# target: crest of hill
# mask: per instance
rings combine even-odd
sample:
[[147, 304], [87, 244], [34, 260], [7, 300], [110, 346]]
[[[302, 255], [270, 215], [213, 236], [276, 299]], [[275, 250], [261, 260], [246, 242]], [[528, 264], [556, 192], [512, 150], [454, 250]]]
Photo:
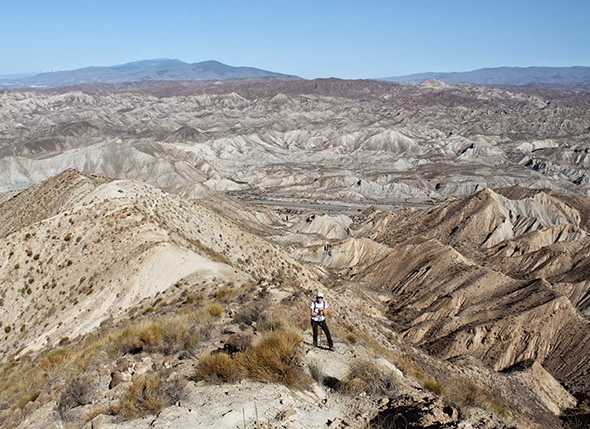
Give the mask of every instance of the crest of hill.
[[[280, 249], [254, 234], [234, 220], [197, 202], [191, 202], [139, 182], [93, 178], [69, 170], [0, 204], [0, 212], [7, 223], [2, 232], [4, 238], [0, 244], [0, 300], [4, 310], [0, 318], [4, 331], [0, 354], [8, 354], [22, 348], [37, 349], [46, 344], [56, 344], [63, 337], [72, 338], [93, 330], [108, 318], [119, 317], [142, 300], [163, 292], [187, 276], [198, 277], [205, 287], [215, 288], [226, 282], [244, 283], [250, 281], [260, 281], [281, 284], [296, 276], [300, 285], [317, 288], [314, 276]], [[24, 218], [19, 218], [21, 213], [31, 213]]]

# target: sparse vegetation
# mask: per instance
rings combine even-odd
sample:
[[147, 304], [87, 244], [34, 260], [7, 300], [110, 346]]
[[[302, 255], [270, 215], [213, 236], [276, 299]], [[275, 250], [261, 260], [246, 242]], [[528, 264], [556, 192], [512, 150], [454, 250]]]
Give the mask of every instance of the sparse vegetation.
[[390, 394], [396, 391], [396, 385], [395, 380], [392, 375], [387, 374], [372, 362], [368, 360], [356, 360], [353, 364], [349, 375], [343, 386], [344, 392], [353, 395], [357, 395], [363, 392], [370, 394]]
[[156, 414], [163, 408], [171, 403], [171, 399], [166, 393], [160, 375], [156, 373], [149, 373], [136, 378], [120, 400], [116, 412], [124, 418], [129, 419], [141, 417], [152, 414]]
[[191, 325], [189, 317], [183, 316], [169, 316], [132, 324], [118, 333], [111, 336], [111, 342], [112, 348], [117, 354], [134, 353], [142, 351], [158, 352], [166, 354], [170, 354], [185, 349], [192, 349], [198, 342], [200, 338], [196, 327]]
[[260, 341], [245, 351], [237, 354], [233, 358], [226, 354], [218, 353], [205, 355], [200, 358], [196, 378], [211, 381], [235, 381], [241, 377], [263, 382], [283, 384], [295, 388], [301, 388], [307, 385], [309, 381], [301, 365], [302, 360], [299, 349], [302, 339], [300, 335], [291, 329], [282, 329], [278, 331], [266, 333]]
[[237, 323], [249, 326], [256, 322], [259, 316], [262, 312], [265, 307], [264, 303], [260, 301], [256, 301], [240, 306], [240, 307], [233, 317], [233, 320]]
[[[560, 295], [550, 291], [558, 254], [589, 231], [588, 201], [576, 196], [558, 195], [558, 189], [589, 188], [577, 168], [566, 168], [576, 156], [583, 161], [588, 118], [575, 119], [577, 97], [528, 89], [521, 94], [490, 88], [399, 86], [348, 82], [312, 84], [319, 97], [296, 96], [305, 90], [296, 81], [279, 87], [285, 93], [267, 103], [277, 88], [271, 83], [222, 87], [245, 96], [210, 94], [214, 89], [181, 85], [186, 97], [166, 97], [176, 91], [169, 85], [153, 90], [144, 109], [142, 87], [130, 95], [86, 94], [5, 94], [10, 115], [2, 141], [10, 142], [9, 155], [31, 155], [35, 164], [83, 142], [85, 153], [112, 159], [111, 148], [131, 159], [112, 165], [114, 176], [143, 178], [177, 192], [175, 196], [141, 183], [94, 178], [71, 171], [38, 186], [2, 196], [1, 289], [3, 356], [0, 366], [0, 427], [18, 427], [3, 421], [9, 413], [23, 419], [32, 411], [54, 403], [65, 421], [69, 415], [81, 420], [105, 413], [131, 418], [156, 412], [177, 400], [183, 388], [169, 376], [194, 377], [210, 383], [229, 383], [246, 379], [301, 388], [307, 384], [300, 335], [289, 326], [309, 329], [309, 300], [315, 288], [325, 288], [332, 308], [329, 324], [338, 341], [335, 354], [313, 349], [308, 353], [310, 377], [338, 392], [339, 408], [395, 396], [396, 382], [404, 382], [404, 394], [432, 398], [455, 416], [471, 407], [482, 407], [500, 416], [548, 411], [518, 376], [499, 374], [462, 359], [438, 359], [444, 354], [484, 356], [486, 368], [519, 359], [518, 339], [534, 338], [527, 352], [542, 351], [561, 384], [588, 387], [576, 379], [587, 370], [563, 351], [583, 336], [575, 302], [559, 302], [559, 313], [550, 318], [536, 317]], [[479, 190], [484, 184], [528, 182], [551, 169], [561, 183], [551, 192], [512, 187], [425, 207], [425, 200]], [[165, 162], [157, 157], [161, 142], [196, 144], [208, 136], [216, 139], [217, 160], [206, 163], [169, 144]], [[489, 161], [497, 166], [506, 148], [512, 170], [523, 169], [517, 181], [479, 180], [490, 173], [462, 174]], [[279, 116], [302, 111], [308, 120], [306, 133], [293, 133]], [[369, 357], [355, 362], [348, 378], [336, 377], [341, 368], [320, 359], [349, 360], [352, 355]], [[330, 172], [306, 168], [326, 158], [342, 137]], [[201, 185], [187, 186], [190, 177], [209, 181], [221, 192], [201, 197]], [[585, 247], [571, 262], [574, 280], [582, 276]], [[272, 179], [261, 168], [253, 187], [245, 179], [271, 158]], [[550, 346], [565, 325], [573, 335], [558, 348]], [[84, 121], [60, 136], [65, 123], [82, 114]], [[158, 146], [144, 153], [133, 149], [138, 137], [148, 150], [154, 137]], [[374, 354], [389, 360], [409, 379], [403, 380]], [[547, 395], [562, 400], [560, 386], [549, 383]], [[483, 311], [480, 296], [490, 297], [493, 314]], [[446, 186], [448, 176], [467, 178], [460, 186]], [[187, 121], [186, 137], [176, 134], [171, 127]], [[525, 314], [513, 333], [509, 328], [521, 309]], [[531, 159], [527, 165], [515, 165], [517, 152]], [[364, 164], [359, 170], [345, 155], [350, 152]], [[400, 162], [392, 174], [387, 168], [390, 158]], [[485, 344], [470, 342], [470, 335], [482, 335]], [[298, 209], [297, 196], [307, 196], [309, 201]], [[552, 146], [569, 145], [563, 157]], [[535, 264], [535, 256], [549, 258], [546, 264]], [[425, 179], [415, 180], [414, 163]], [[105, 129], [110, 134], [106, 146], [100, 134]], [[190, 164], [173, 164], [178, 154]], [[517, 293], [520, 302], [500, 298]], [[387, 210], [398, 202], [409, 209]], [[476, 118], [481, 113], [489, 119], [478, 125]], [[354, 401], [358, 393], [376, 396]], [[249, 278], [248, 293], [239, 283]], [[235, 175], [236, 158], [244, 164]], [[532, 317], [542, 325], [528, 328]], [[522, 282], [527, 275], [542, 282]], [[213, 392], [234, 390], [208, 386]], [[163, 264], [172, 266], [152, 275]], [[247, 137], [260, 130], [260, 139]], [[236, 123], [255, 125], [236, 129]], [[378, 172], [369, 171], [374, 159]], [[346, 157], [345, 169], [336, 165]], [[205, 133], [190, 127], [201, 124]], [[263, 135], [267, 123], [272, 135]], [[494, 123], [494, 117], [511, 119]]]
[[308, 368], [312, 378], [317, 382], [322, 385], [324, 380], [324, 375], [322, 371], [322, 369], [318, 362], [313, 361], [308, 364]]
[[426, 389], [437, 395], [440, 395], [442, 391], [442, 387], [440, 383], [434, 379], [429, 379], [425, 381], [423, 385], [425, 389]]
[[503, 399], [497, 396], [492, 392], [478, 386], [471, 380], [464, 378], [459, 378], [447, 379], [439, 381], [433, 377], [413, 359], [407, 354], [399, 353], [395, 353], [384, 347], [372, 338], [367, 336], [362, 340], [377, 353], [391, 360], [404, 374], [415, 378], [428, 390], [438, 395], [442, 396], [445, 400], [459, 408], [471, 406], [485, 409], [503, 418], [511, 414], [507, 405]]
[[344, 337], [347, 342], [352, 345], [356, 344], [357, 340], [357, 338], [353, 333], [349, 333], [344, 336], [346, 337]]
[[21, 410], [30, 402], [35, 402], [41, 393], [39, 389], [31, 388], [33, 389], [28, 390], [24, 392], [18, 397], [17, 397], [15, 402], [12, 408]]
[[225, 353], [215, 353], [202, 356], [199, 361], [196, 373], [196, 378], [210, 382], [215, 383], [223, 382], [228, 383], [234, 382], [240, 379], [242, 374], [242, 370], [235, 360]]
[[207, 308], [208, 312], [212, 317], [216, 317], [217, 318], [222, 316], [224, 312], [224, 307], [217, 303], [210, 303]]
[[452, 404], [458, 407], [478, 407], [489, 410], [500, 417], [505, 417], [509, 415], [508, 410], [502, 399], [493, 395], [493, 393], [480, 387], [470, 380], [462, 378], [456, 378], [445, 381], [444, 386], [440, 387], [440, 393]]
[[[212, 318], [204, 307], [182, 312], [178, 315], [153, 317], [148, 320], [130, 321], [123, 325], [115, 326], [90, 334], [78, 341], [61, 341], [61, 347], [43, 352], [33, 360], [22, 358], [0, 367], [0, 401], [15, 409], [20, 409], [37, 399], [42, 391], [52, 388], [61, 380], [66, 386], [58, 399], [64, 413], [83, 398], [77, 379], [89, 368], [106, 359], [112, 361], [125, 354], [146, 351], [167, 354], [190, 349], [196, 345], [200, 339], [200, 328]], [[131, 391], [122, 408], [124, 413], [140, 413], [150, 409], [156, 402], [152, 396], [142, 398], [137, 391]], [[177, 396], [178, 389], [165, 384], [165, 397], [173, 399]], [[144, 383], [148, 387], [154, 385], [151, 379]], [[132, 406], [134, 394], [138, 399], [136, 406]], [[10, 333], [10, 326], [6, 325], [3, 330]], [[116, 414], [117, 409], [108, 411]]]
[[57, 406], [59, 414], [64, 421], [68, 419], [67, 413], [73, 408], [90, 403], [90, 379], [77, 377], [70, 381], [69, 383], [62, 392], [59, 398]]
[[230, 286], [225, 286], [216, 291], [215, 295], [214, 293], [214, 298], [218, 301], [225, 303], [229, 302], [235, 297], [237, 293], [236, 289]]

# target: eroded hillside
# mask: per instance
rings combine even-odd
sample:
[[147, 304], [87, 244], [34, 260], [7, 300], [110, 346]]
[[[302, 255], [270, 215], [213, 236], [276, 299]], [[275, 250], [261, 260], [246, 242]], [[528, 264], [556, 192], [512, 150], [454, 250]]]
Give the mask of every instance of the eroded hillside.
[[[589, 283], [584, 273], [590, 256], [588, 251], [587, 210], [590, 199], [511, 187], [495, 191], [486, 189], [464, 199], [456, 200], [427, 209], [413, 209], [390, 213], [379, 211], [367, 212], [355, 233], [360, 236], [335, 243], [329, 259], [317, 262], [340, 273], [344, 281], [358, 282], [378, 296], [394, 328], [405, 339], [434, 355], [448, 360], [465, 355], [473, 356], [497, 370], [502, 371], [527, 361], [538, 362], [574, 393], [582, 397], [588, 396], [590, 325], [588, 318]], [[348, 259], [353, 247], [360, 256], [354, 264]]]
[[85, 173], [145, 181], [160, 188], [190, 196], [202, 195], [212, 191], [230, 191], [247, 200], [327, 202], [339, 204], [377, 204], [395, 206], [445, 200], [449, 196], [466, 195], [486, 187], [508, 186], [516, 184], [586, 193], [590, 179], [587, 175], [590, 97], [584, 92], [438, 85], [404, 86], [368, 81], [325, 80], [315, 80], [208, 83], [153, 83], [73, 88], [57, 91], [5, 92], [0, 97], [0, 191], [22, 188], [73, 167]]
[[[385, 427], [402, 422], [410, 427], [460, 428], [562, 427], [559, 416], [584, 402], [585, 386], [587, 322], [583, 315], [585, 288], [565, 281], [570, 270], [542, 279], [530, 279], [486, 265], [489, 252], [511, 259], [516, 253], [499, 253], [498, 247], [561, 226], [566, 232], [548, 233], [527, 241], [524, 254], [586, 240], [584, 200], [539, 192], [489, 191], [426, 210], [366, 211], [353, 218], [311, 212], [248, 206], [220, 195], [190, 201], [139, 182], [87, 176], [70, 170], [20, 193], [8, 195], [0, 204], [3, 225], [0, 264], [2, 343], [0, 422], [3, 427], [36, 428], [58, 427], [115, 428], [182, 427]], [[336, 352], [310, 347], [308, 304], [316, 289], [324, 290], [333, 310], [330, 322], [336, 341]], [[490, 241], [490, 231], [503, 230]], [[451, 212], [463, 219], [453, 222]]]

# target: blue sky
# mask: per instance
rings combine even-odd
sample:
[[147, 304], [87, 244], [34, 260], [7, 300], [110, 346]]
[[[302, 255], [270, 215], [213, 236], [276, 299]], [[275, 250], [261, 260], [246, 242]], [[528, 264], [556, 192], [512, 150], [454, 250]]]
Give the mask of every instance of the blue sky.
[[62, 0], [4, 0], [0, 6], [0, 74], [68, 69], [91, 65], [108, 65], [148, 58], [178, 58], [189, 62], [214, 59], [233, 65], [249, 65], [309, 77], [337, 76], [345, 78], [380, 77], [426, 71], [459, 71], [482, 67], [505, 65], [590, 65], [590, 0], [514, 0], [510, 1], [456, 0], [373, 1], [239, 0], [198, 1], [194, 0], [141, 1], [129, 0], [72, 1]]

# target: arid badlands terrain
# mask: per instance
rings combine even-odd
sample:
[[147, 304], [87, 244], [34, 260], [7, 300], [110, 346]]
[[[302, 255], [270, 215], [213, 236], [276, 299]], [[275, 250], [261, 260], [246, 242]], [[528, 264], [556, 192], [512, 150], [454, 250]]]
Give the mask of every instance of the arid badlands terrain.
[[[0, 428], [124, 428], [590, 428], [590, 91], [562, 88], [451, 86], [434, 80], [413, 87], [380, 82], [327, 79], [211, 82], [159, 82], [0, 92]], [[332, 309], [328, 319], [335, 341], [335, 351], [312, 347], [308, 307], [317, 290], [323, 291]]]

